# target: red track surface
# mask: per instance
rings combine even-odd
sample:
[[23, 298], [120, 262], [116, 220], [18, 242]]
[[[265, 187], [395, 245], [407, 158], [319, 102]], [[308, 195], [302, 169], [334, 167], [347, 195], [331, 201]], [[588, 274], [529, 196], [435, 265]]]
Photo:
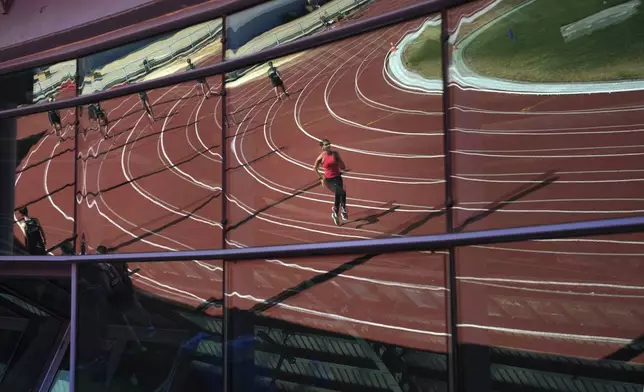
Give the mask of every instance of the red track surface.
[[[238, 247], [438, 233], [445, 231], [441, 96], [417, 94], [393, 87], [381, 72], [391, 43], [424, 22], [417, 20], [310, 51], [280, 68], [292, 99], [278, 102], [265, 77], [228, 90], [229, 124], [226, 136], [229, 230], [226, 247]], [[456, 225], [506, 201], [514, 201], [468, 225], [466, 230], [558, 222], [639, 214], [642, 209], [642, 154], [642, 136], [641, 93], [564, 97], [521, 96], [462, 90], [456, 86], [451, 88]], [[92, 249], [102, 243], [123, 252], [221, 248], [221, 103], [218, 97], [203, 101], [192, 82], [149, 93], [158, 120], [152, 124], [145, 116], [136, 95], [103, 103], [110, 119], [110, 140], [102, 140], [97, 130], [80, 137], [78, 233], [85, 233]], [[460, 337], [464, 341], [594, 358], [606, 356], [640, 334], [644, 313], [643, 235], [561, 241], [546, 241], [459, 249], [458, 253]], [[446, 351], [445, 253], [415, 253], [377, 256], [335, 278], [312, 287], [265, 311], [266, 315], [339, 332], [436, 351]], [[247, 309], [304, 281], [355, 259], [348, 256], [319, 259], [267, 260], [230, 264], [228, 304]], [[135, 280], [144, 290], [195, 306], [222, 293], [221, 262], [133, 264], [141, 269]], [[332, 195], [318, 185], [312, 169], [320, 138], [330, 138], [351, 170], [345, 177], [351, 220], [336, 228], [331, 220]], [[73, 157], [67, 152], [51, 162], [25, 170], [17, 185], [17, 205], [42, 195], [43, 180], [50, 191], [73, 180]], [[30, 212], [41, 219], [52, 245], [72, 233], [73, 200], [70, 187], [31, 205]], [[73, 146], [71, 139], [59, 145], [48, 136], [32, 152], [28, 165]], [[47, 127], [46, 113], [19, 120], [21, 138]], [[406, 2], [377, 1], [358, 15], [368, 17]], [[554, 170], [556, 180], [533, 191], [542, 174]], [[211, 77], [211, 87], [218, 92], [219, 77]]]

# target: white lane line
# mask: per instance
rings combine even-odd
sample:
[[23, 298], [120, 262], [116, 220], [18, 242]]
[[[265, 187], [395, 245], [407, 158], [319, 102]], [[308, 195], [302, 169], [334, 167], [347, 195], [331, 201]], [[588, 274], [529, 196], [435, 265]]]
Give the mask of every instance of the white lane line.
[[632, 339], [625, 339], [623, 338], [587, 335], [562, 333], [526, 330], [510, 328], [470, 324], [457, 324], [457, 327], [462, 328], [466, 328], [479, 329], [510, 334], [522, 335], [545, 338], [550, 338], [562, 340], [566, 340], [585, 341], [597, 343], [606, 343], [623, 345], [632, 343]]
[[515, 291], [519, 291], [535, 293], [543, 293], [548, 294], [569, 296], [582, 297], [605, 298], [637, 299], [644, 299], [644, 295], [616, 294], [596, 293], [594, 292], [590, 293], [586, 292], [555, 290], [541, 289], [516, 286], [501, 284], [497, 284], [484, 282], [480, 282], [464, 280], [463, 283], [510, 290]]
[[[444, 332], [436, 332], [432, 331], [408, 328], [405, 327], [379, 323], [358, 319], [340, 315], [325, 311], [324, 312], [282, 303], [276, 303], [275, 306], [300, 313], [318, 316], [335, 320], [340, 321], [376, 327], [395, 330], [403, 332], [408, 332], [426, 335], [439, 336], [445, 337], [450, 335]], [[227, 295], [249, 300], [259, 303], [263, 303], [267, 300], [250, 295], [241, 294], [235, 291]]]
[[475, 153], [466, 152], [457, 150], [451, 152], [460, 155], [475, 156], [483, 157], [504, 158], [524, 158], [539, 159], [562, 158], [568, 159], [577, 158], [600, 158], [617, 157], [636, 156], [640, 156], [644, 155], [644, 152], [640, 153], [632, 153], [610, 154], [599, 154], [577, 155], [521, 155], [499, 154]]
[[584, 109], [560, 111], [510, 111], [494, 110], [480, 109], [462, 105], [455, 105], [450, 108], [466, 113], [490, 114], [497, 115], [509, 115], [532, 116], [555, 115], [578, 115], [601, 114], [614, 114], [628, 112], [640, 111], [644, 110], [644, 106], [640, 105], [636, 106], [629, 106], [610, 108], [604, 108]]
[[453, 128], [452, 131], [457, 133], [474, 134], [495, 135], [507, 137], [508, 136], [557, 136], [580, 135], [612, 135], [616, 134], [639, 133], [644, 132], [644, 129], [639, 128], [637, 129], [604, 131], [591, 131], [563, 132], [560, 131], [552, 132], [545, 131], [541, 132], [536, 132], [517, 130], [510, 130], [506, 131], [500, 130], [479, 130], [459, 128]]
[[530, 253], [547, 254], [556, 255], [579, 256], [589, 256], [612, 257], [640, 257], [644, 256], [644, 252], [640, 253], [625, 253], [603, 252], [586, 252], [564, 251], [537, 250], [533, 249], [521, 249], [504, 247], [496, 246], [489, 246], [477, 245], [475, 246], [470, 246], [473, 248], [491, 250], [495, 250], [512, 252], [525, 253]]
[[455, 279], [460, 280], [483, 282], [510, 283], [520, 284], [541, 285], [567, 286], [574, 287], [601, 288], [628, 290], [644, 290], [644, 286], [632, 285], [626, 285], [605, 283], [593, 282], [579, 282], [557, 281], [547, 281], [523, 279], [492, 278], [469, 276], [459, 276]]

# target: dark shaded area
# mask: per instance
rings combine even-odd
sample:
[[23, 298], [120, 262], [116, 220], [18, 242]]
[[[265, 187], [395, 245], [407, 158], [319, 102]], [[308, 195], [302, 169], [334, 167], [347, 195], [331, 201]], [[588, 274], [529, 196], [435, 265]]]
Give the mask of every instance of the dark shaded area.
[[370, 215], [364, 216], [366, 217], [356, 219], [351, 222], [365, 222], [356, 226], [356, 228], [361, 228], [367, 225], [375, 224], [379, 222], [381, 218], [392, 213], [396, 211], [400, 206], [394, 205], [393, 206], [394, 202], [390, 202], [385, 205], [390, 205], [390, 208], [384, 211], [374, 213]]
[[[42, 131], [23, 138], [16, 141], [16, 168], [20, 166], [23, 160], [28, 156], [31, 149], [34, 148], [47, 133], [47, 129]], [[24, 170], [35, 165], [32, 164], [24, 169], [15, 173], [19, 173]]]
[[628, 362], [634, 359], [643, 353], [644, 353], [644, 333], [636, 338], [634, 338], [630, 344], [624, 346], [618, 350], [611, 354], [603, 358], [608, 360]]

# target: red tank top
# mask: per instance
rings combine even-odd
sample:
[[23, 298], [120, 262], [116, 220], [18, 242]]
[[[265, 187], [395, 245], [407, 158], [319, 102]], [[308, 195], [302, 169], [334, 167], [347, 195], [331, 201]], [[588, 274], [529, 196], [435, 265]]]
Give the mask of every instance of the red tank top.
[[341, 174], [338, 161], [336, 159], [336, 155], [332, 153], [328, 154], [324, 153], [323, 155], [322, 166], [324, 169], [324, 178], [333, 178], [338, 176]]

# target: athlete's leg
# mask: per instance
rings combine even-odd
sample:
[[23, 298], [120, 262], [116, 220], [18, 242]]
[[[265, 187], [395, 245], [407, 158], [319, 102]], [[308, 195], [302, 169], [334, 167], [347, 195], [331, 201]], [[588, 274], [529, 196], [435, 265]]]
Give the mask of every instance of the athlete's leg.
[[336, 192], [337, 192], [335, 196], [340, 198], [341, 213], [343, 220], [348, 220], [348, 212], [346, 206], [346, 196], [347, 198], [346, 192], [344, 188], [342, 176], [338, 177], [338, 186]]

